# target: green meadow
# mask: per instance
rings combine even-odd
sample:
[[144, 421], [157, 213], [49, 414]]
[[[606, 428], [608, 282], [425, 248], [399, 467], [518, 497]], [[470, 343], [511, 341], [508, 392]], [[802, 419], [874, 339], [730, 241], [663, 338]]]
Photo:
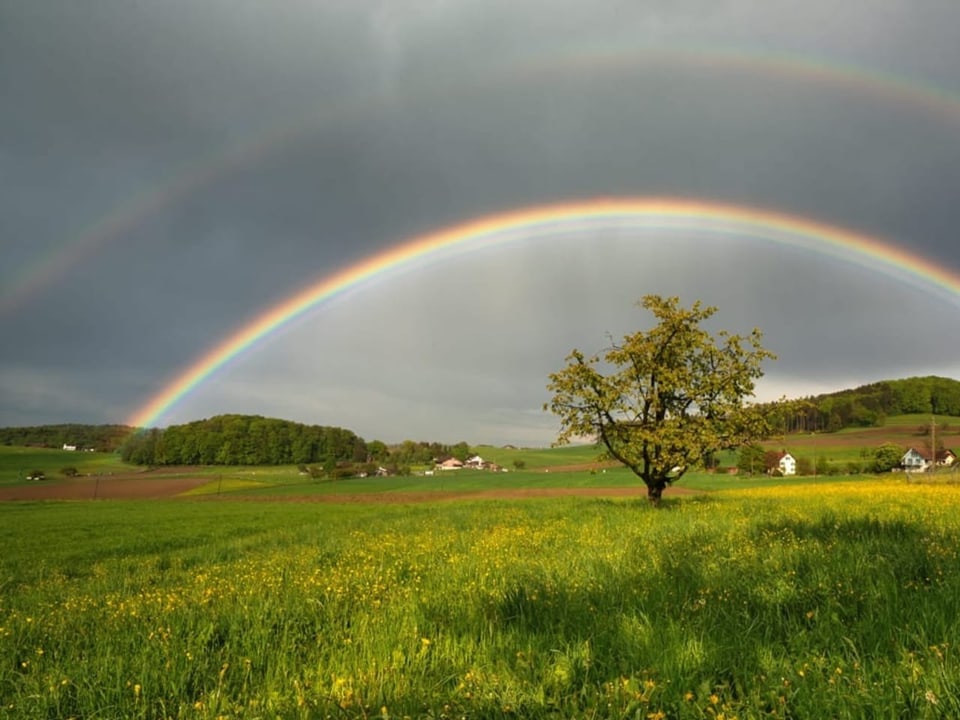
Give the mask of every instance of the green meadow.
[[0, 717], [13, 718], [712, 718], [943, 718], [960, 716], [960, 496], [955, 486], [873, 478], [715, 491], [669, 498], [658, 511], [642, 500], [568, 498], [391, 505], [212, 500], [4, 503], [0, 512]]
[[92, 475], [134, 471], [138, 469], [121, 461], [118, 455], [110, 453], [64, 451], [57, 449], [10, 446], [0, 446], [0, 486], [24, 481], [31, 472], [38, 470], [43, 471], [49, 480], [57, 480], [65, 477], [62, 470], [69, 467], [75, 468], [81, 475]]

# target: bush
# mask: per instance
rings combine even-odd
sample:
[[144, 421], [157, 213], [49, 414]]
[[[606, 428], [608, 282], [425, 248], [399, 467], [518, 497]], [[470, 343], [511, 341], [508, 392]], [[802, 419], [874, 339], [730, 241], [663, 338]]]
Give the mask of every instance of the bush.
[[885, 443], [877, 448], [874, 455], [874, 470], [877, 472], [887, 472], [899, 466], [903, 455], [905, 451], [901, 446], [891, 443]]
[[70, 466], [61, 469], [60, 473], [67, 477], [73, 478], [79, 475], [77, 468]]

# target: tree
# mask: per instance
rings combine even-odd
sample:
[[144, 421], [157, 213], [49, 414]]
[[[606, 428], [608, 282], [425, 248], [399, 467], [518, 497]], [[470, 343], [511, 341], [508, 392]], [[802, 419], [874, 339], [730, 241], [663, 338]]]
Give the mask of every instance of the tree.
[[780, 462], [782, 455], [782, 451], [769, 450], [764, 453], [763, 459], [764, 465], [764, 471], [768, 473], [776, 472], [781, 473]]
[[875, 472], [887, 472], [899, 466], [905, 451], [901, 446], [893, 443], [884, 443], [875, 450], [874, 457], [874, 468]]
[[831, 468], [827, 456], [821, 455], [816, 458], [815, 465], [815, 470], [817, 475], [827, 475], [831, 474]]
[[737, 465], [738, 469], [741, 473], [752, 475], [757, 474], [762, 474], [766, 471], [765, 452], [764, 448], [760, 445], [756, 443], [751, 443], [741, 447], [738, 454], [738, 461]]
[[[762, 376], [762, 361], [775, 356], [761, 346], [762, 333], [755, 328], [747, 337], [720, 331], [715, 338], [700, 326], [717, 311], [698, 302], [688, 309], [680, 306], [678, 298], [646, 295], [639, 304], [659, 321], [652, 329], [631, 334], [599, 354], [588, 357], [575, 348], [567, 358], [567, 367], [549, 375], [548, 389], [554, 396], [544, 407], [560, 417], [561, 427], [555, 444], [561, 445], [580, 438], [591, 438], [604, 448], [606, 455], [620, 461], [645, 482], [651, 503], [658, 504], [664, 489], [710, 453], [741, 446], [769, 433], [767, 423], [759, 408], [744, 403], [753, 393], [755, 380]], [[598, 368], [602, 362], [609, 372], [605, 375]]]

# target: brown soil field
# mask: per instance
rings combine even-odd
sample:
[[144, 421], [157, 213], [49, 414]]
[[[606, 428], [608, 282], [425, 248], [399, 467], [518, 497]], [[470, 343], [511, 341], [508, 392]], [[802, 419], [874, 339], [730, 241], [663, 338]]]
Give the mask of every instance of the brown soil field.
[[[189, 476], [190, 468], [174, 468], [167, 470], [104, 476], [99, 478], [89, 477], [0, 488], [0, 501], [78, 500], [115, 499], [129, 500], [174, 498], [191, 489], [211, 482], [210, 476]], [[397, 504], [473, 499], [519, 499], [575, 496], [580, 497], [646, 497], [646, 489], [640, 485], [636, 487], [598, 488], [528, 488], [454, 491], [351, 493], [340, 493], [308, 495], [247, 496], [231, 494], [230, 500], [282, 502], [374, 503]], [[671, 487], [664, 492], [667, 497], [696, 492], [687, 488]], [[192, 500], [218, 500], [216, 495], [185, 497]], [[570, 466], [571, 469], [586, 469], [592, 466]]]
[[138, 473], [131, 475], [109, 475], [98, 478], [92, 477], [77, 478], [60, 481], [42, 481], [27, 485], [0, 488], [0, 501], [19, 500], [82, 500], [105, 499], [145, 499], [170, 498], [211, 481], [208, 477], [164, 477], [164, 473]]
[[548, 468], [543, 468], [542, 472], [574, 472], [596, 470], [601, 470], [607, 468], [611, 468], [622, 467], [620, 463], [616, 461], [605, 461], [603, 462], [594, 462], [575, 464], [552, 466]]

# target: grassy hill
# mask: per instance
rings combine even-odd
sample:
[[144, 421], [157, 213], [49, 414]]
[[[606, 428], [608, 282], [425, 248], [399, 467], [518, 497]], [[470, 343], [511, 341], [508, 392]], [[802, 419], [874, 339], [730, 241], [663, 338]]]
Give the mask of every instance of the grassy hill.
[[81, 475], [91, 475], [137, 471], [136, 467], [123, 463], [115, 453], [85, 452], [33, 447], [0, 446], [0, 485], [14, 483], [25, 480], [28, 475], [38, 470], [43, 472], [48, 480], [56, 480], [68, 477], [63, 471], [67, 468], [73, 468]]

